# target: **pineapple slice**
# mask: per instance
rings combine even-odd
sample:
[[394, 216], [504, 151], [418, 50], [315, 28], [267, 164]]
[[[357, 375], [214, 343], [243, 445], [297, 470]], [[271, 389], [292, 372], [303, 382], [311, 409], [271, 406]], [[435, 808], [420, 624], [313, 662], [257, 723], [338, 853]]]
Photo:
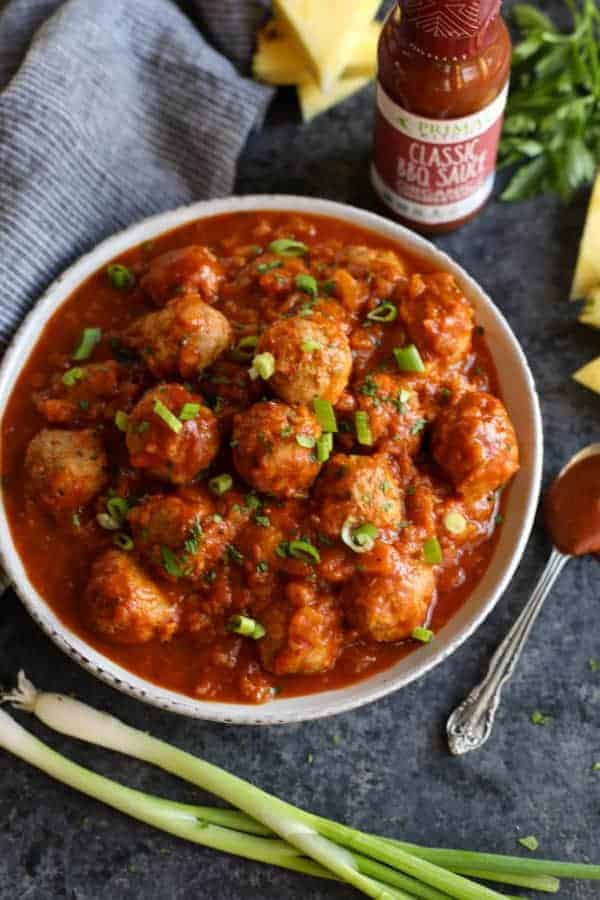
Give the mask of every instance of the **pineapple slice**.
[[[256, 78], [267, 83], [280, 86], [289, 85], [303, 85], [315, 80], [310, 61], [301, 46], [282, 22], [273, 19], [258, 32], [257, 48], [253, 61], [253, 73]], [[364, 35], [362, 35], [344, 72], [344, 77], [373, 76], [376, 63], [377, 47], [382, 25], [378, 22], [371, 22]]]
[[600, 356], [577, 371], [573, 376], [574, 380], [585, 387], [599, 394], [600, 394]]
[[596, 179], [591, 198], [584, 230], [580, 245], [579, 254], [571, 291], [571, 300], [586, 298], [591, 290], [600, 287], [600, 172]]
[[307, 82], [298, 86], [298, 95], [304, 121], [306, 122], [342, 101], [368, 84], [372, 77], [342, 77], [337, 81], [329, 92], [322, 91], [315, 79], [311, 79]]
[[377, 13], [381, 0], [274, 0], [274, 7], [277, 18], [283, 20], [305, 53], [322, 90], [328, 93], [345, 70], [359, 42]]
[[600, 329], [600, 286], [589, 291], [582, 310], [579, 315], [578, 321], [593, 328]]

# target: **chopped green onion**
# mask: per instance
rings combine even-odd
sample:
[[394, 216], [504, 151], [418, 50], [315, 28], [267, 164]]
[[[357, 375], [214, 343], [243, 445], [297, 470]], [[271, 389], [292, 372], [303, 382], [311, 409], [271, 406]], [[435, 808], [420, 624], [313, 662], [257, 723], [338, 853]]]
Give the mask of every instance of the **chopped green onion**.
[[317, 548], [311, 543], [305, 540], [291, 540], [287, 546], [287, 551], [290, 556], [312, 563], [318, 563], [322, 560], [320, 554]]
[[81, 361], [89, 358], [97, 345], [101, 340], [102, 336], [102, 332], [100, 328], [85, 328], [71, 357], [76, 361]]
[[154, 404], [153, 411], [174, 433], [178, 434], [181, 430], [183, 426], [181, 422], [162, 401], [157, 399]]
[[317, 341], [312, 339], [308, 339], [302, 343], [301, 347], [302, 351], [307, 353], [312, 352], [318, 351], [322, 349], [322, 344]]
[[536, 837], [531, 835], [519, 839], [518, 843], [527, 849], [532, 852], [536, 851], [539, 847], [539, 843]]
[[248, 509], [258, 509], [262, 505], [262, 501], [255, 494], [249, 493], [244, 497], [245, 504]]
[[262, 624], [252, 618], [241, 615], [233, 615], [227, 624], [227, 630], [242, 636], [251, 638], [254, 640], [258, 640], [266, 635], [266, 630]]
[[368, 414], [363, 411], [357, 411], [355, 414], [355, 426], [358, 443], [364, 446], [371, 446], [373, 443], [373, 439]]
[[62, 380], [65, 386], [70, 387], [74, 386], [78, 382], [86, 378], [86, 374], [85, 370], [79, 367], [74, 367], [65, 372], [62, 377]]
[[402, 348], [394, 348], [393, 353], [398, 367], [401, 371], [412, 372], [425, 372], [425, 366], [418, 350], [413, 343]]
[[240, 362], [247, 362], [251, 360], [254, 354], [255, 349], [260, 338], [256, 335], [248, 335], [240, 339], [240, 340], [232, 352], [231, 355], [234, 360]]
[[413, 629], [411, 633], [411, 637], [416, 640], [422, 643], [429, 643], [433, 640], [434, 636], [434, 632], [429, 629], [420, 626]]
[[335, 293], [337, 285], [335, 280], [331, 279], [321, 282], [320, 288], [322, 293], [328, 296], [331, 296]]
[[201, 409], [201, 405], [197, 403], [192, 403], [188, 402], [183, 405], [178, 417], [181, 422], [184, 422], [192, 420], [196, 418]]
[[443, 559], [442, 549], [437, 537], [432, 537], [425, 541], [423, 548], [423, 557], [426, 563], [432, 565], [436, 565], [441, 563]]
[[134, 547], [134, 542], [130, 536], [123, 532], [119, 532], [113, 536], [113, 542], [116, 546], [122, 550], [127, 551], [131, 551]]
[[244, 556], [242, 552], [233, 544], [229, 544], [227, 547], [227, 553], [230, 560], [231, 561], [239, 565], [243, 564], [244, 560]]
[[321, 463], [326, 462], [329, 458], [333, 449], [333, 435], [329, 432], [325, 432], [317, 441], [317, 461]]
[[594, 762], [592, 766], [592, 771], [595, 772], [599, 772], [600, 770], [600, 762]]
[[596, 672], [600, 671], [600, 660], [595, 657], [591, 657], [588, 661], [588, 666], [591, 672]]
[[256, 566], [256, 570], [257, 574], [264, 574], [268, 573], [269, 569], [269, 565], [267, 561], [261, 559]]
[[73, 514], [71, 519], [73, 527], [79, 528], [81, 525], [81, 520], [79, 515], [77, 514]]
[[445, 516], [443, 522], [447, 531], [454, 535], [459, 535], [464, 533], [467, 527], [467, 520], [462, 514], [456, 511], [450, 511]]
[[415, 422], [410, 429], [410, 435], [416, 435], [423, 431], [427, 424], [427, 420], [423, 418], [418, 418]]
[[335, 413], [332, 405], [330, 401], [316, 396], [313, 401], [313, 408], [317, 419], [322, 429], [326, 432], [337, 433], [338, 429]]
[[173, 577], [180, 578], [184, 573], [183, 567], [175, 554], [169, 547], [162, 545], [160, 549], [161, 554], [162, 564], [166, 572]]
[[214, 477], [208, 481], [208, 485], [210, 490], [217, 495], [222, 495], [231, 489], [233, 485], [233, 477], [229, 474], [225, 473]]
[[120, 410], [116, 413], [114, 421], [117, 428], [122, 432], [127, 432], [129, 419], [128, 415], [123, 411]]
[[129, 510], [129, 504], [126, 499], [119, 497], [112, 497], [107, 501], [106, 505], [108, 512], [113, 519], [121, 523], [126, 520]]
[[111, 514], [102, 512], [96, 516], [96, 521], [101, 528], [111, 531], [118, 531], [122, 524], [120, 520], [112, 516]]
[[296, 441], [302, 448], [310, 449], [314, 447], [316, 443], [316, 439], [312, 436], [308, 435], [300, 434], [296, 436]]
[[270, 527], [270, 519], [267, 515], [256, 514], [254, 519], [255, 523], [261, 527], [266, 528]]
[[531, 716], [531, 720], [532, 724], [540, 726], [544, 726], [550, 723], [552, 719], [552, 716], [543, 713], [536, 709]]
[[316, 279], [312, 276], [305, 273], [301, 273], [296, 276], [295, 285], [298, 290], [311, 296], [316, 299], [318, 295], [318, 287]]
[[127, 290], [135, 284], [135, 277], [129, 268], [122, 264], [111, 264], [107, 267], [106, 272], [108, 277], [114, 287], [119, 290]]
[[308, 247], [304, 244], [298, 241], [291, 239], [284, 238], [273, 241], [268, 248], [270, 252], [283, 256], [300, 256], [308, 253]]
[[371, 321], [386, 323], [392, 322], [397, 318], [398, 312], [396, 306], [389, 302], [384, 302], [367, 314], [366, 318]]
[[345, 521], [341, 531], [341, 538], [344, 544], [356, 553], [365, 553], [370, 551], [374, 548], [378, 533], [376, 526], [369, 522], [358, 525], [350, 518]]
[[254, 357], [253, 363], [249, 374], [253, 380], [259, 377], [266, 381], [275, 373], [275, 357], [269, 352], [264, 352]]
[[259, 274], [265, 274], [274, 269], [280, 268], [284, 264], [279, 260], [275, 260], [261, 263], [257, 265], [256, 269]]

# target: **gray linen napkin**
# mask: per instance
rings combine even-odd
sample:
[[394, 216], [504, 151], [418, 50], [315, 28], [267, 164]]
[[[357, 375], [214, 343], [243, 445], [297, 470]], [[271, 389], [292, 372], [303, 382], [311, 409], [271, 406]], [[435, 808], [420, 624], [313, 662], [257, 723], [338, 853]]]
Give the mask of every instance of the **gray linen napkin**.
[[255, 25], [265, 7], [262, 0], [180, 0], [179, 6], [172, 0], [10, 0], [0, 13], [0, 341], [5, 341], [47, 284], [72, 260], [111, 233], [150, 214], [196, 200], [230, 194], [234, 181], [237, 159], [251, 129], [262, 121], [272, 90], [241, 76], [235, 66], [206, 41], [213, 40], [240, 65], [248, 64]]

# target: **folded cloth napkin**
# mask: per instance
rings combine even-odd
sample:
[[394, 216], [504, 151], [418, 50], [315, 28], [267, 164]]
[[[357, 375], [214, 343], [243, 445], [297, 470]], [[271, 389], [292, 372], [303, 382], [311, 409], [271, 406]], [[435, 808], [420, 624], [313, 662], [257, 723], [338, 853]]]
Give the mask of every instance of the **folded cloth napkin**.
[[109, 234], [152, 213], [201, 199], [229, 194], [233, 186], [237, 159], [251, 129], [261, 122], [272, 91], [242, 76], [231, 61], [207, 43], [212, 40], [240, 66], [248, 63], [255, 26], [265, 8], [263, 0], [159, 0], [8, 0], [7, 6], [0, 1], [0, 339], [4, 343], [42, 290], [67, 264]]

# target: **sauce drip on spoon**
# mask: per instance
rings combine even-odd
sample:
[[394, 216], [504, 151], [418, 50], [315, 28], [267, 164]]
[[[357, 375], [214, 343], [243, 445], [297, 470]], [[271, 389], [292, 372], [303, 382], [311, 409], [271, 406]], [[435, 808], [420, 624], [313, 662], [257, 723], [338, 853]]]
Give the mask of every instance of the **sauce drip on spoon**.
[[545, 506], [545, 517], [547, 526], [553, 541], [558, 550], [567, 555], [578, 556], [589, 554], [600, 553], [600, 455], [596, 454], [582, 459], [564, 471], [554, 480], [547, 494]]

